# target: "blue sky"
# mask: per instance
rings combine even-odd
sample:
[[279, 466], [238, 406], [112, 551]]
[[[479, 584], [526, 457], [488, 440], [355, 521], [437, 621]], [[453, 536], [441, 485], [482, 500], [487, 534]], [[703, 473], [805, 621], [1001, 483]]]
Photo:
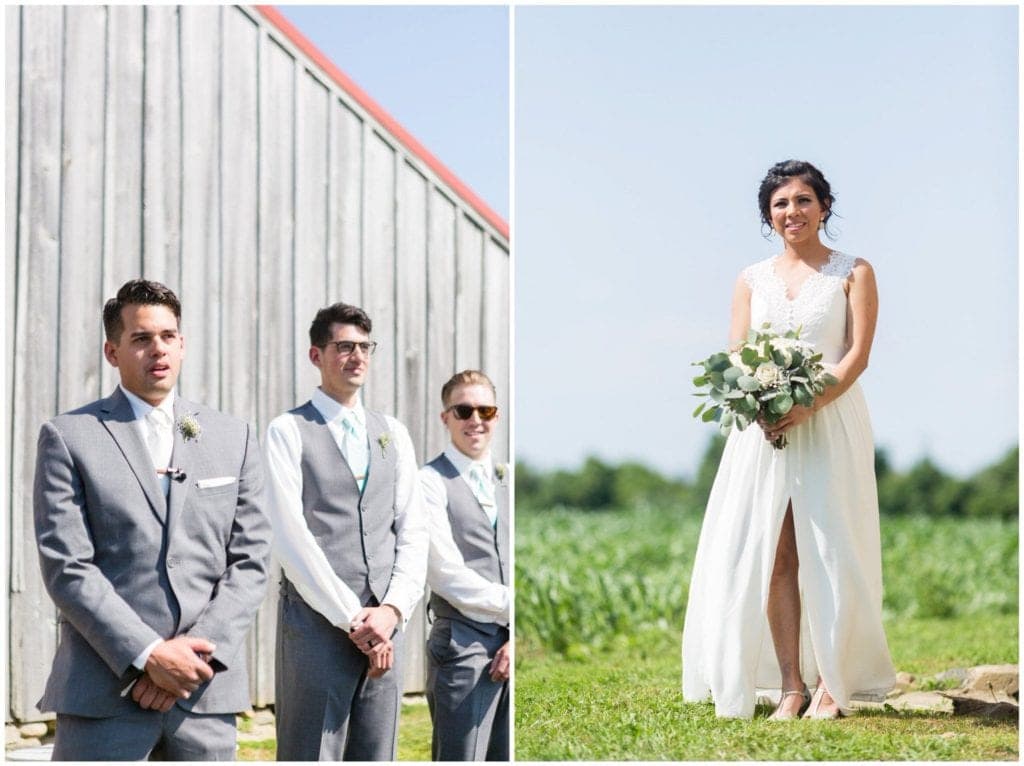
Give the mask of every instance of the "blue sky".
[[838, 237], [832, 247], [870, 260], [878, 276], [881, 311], [870, 367], [862, 378], [878, 443], [901, 469], [925, 455], [960, 476], [993, 461], [1017, 440], [1018, 64], [1016, 7], [562, 7], [517, 7], [516, 14], [516, 441], [518, 457], [540, 466], [574, 466], [590, 453], [611, 460], [640, 459], [672, 475], [692, 475], [713, 429], [692, 419], [692, 361], [726, 345], [732, 288], [740, 268], [780, 251], [760, 234], [755, 191], [768, 166], [785, 158], [806, 158], [823, 169], [835, 189]]
[[315, 6], [277, 5], [277, 9], [344, 72], [507, 222], [509, 214], [509, 25], [507, 8], [495, 6]]

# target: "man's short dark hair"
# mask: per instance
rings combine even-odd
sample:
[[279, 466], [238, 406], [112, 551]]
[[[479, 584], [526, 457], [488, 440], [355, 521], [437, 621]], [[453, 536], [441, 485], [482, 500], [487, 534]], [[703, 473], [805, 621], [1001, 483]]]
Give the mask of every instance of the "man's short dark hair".
[[115, 344], [119, 342], [124, 326], [121, 309], [129, 305], [162, 305], [170, 308], [180, 326], [181, 314], [181, 304], [174, 292], [161, 283], [142, 279], [135, 279], [127, 282], [120, 288], [115, 297], [108, 300], [103, 309], [103, 320], [106, 337], [108, 341]]
[[372, 329], [372, 322], [363, 309], [346, 303], [338, 302], [318, 311], [310, 327], [309, 332], [311, 346], [324, 348], [332, 338], [331, 329], [331, 324], [343, 324], [354, 325], [369, 335]]

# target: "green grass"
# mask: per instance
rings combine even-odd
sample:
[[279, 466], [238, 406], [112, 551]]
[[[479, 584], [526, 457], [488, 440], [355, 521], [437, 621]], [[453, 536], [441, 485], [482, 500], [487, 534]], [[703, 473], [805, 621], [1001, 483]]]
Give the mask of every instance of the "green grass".
[[[646, 510], [601, 513], [571, 512], [517, 513], [517, 568], [516, 757], [520, 760], [1013, 760], [1019, 751], [1016, 726], [948, 715], [866, 711], [838, 724], [805, 721], [781, 726], [764, 720], [762, 709], [752, 722], [716, 720], [712, 705], [683, 703], [679, 686], [681, 629], [700, 521], [699, 515]], [[944, 686], [929, 677], [950, 668], [991, 663], [1017, 663], [1017, 526], [1016, 522], [884, 517], [882, 523], [886, 631], [896, 668], [916, 674], [920, 689]]]
[[[691, 572], [701, 520], [697, 514], [646, 510], [607, 512], [517, 512], [516, 636], [562, 653], [642, 647], [658, 636], [681, 631]], [[885, 586], [884, 609], [886, 618], [958, 617], [979, 614], [1017, 614], [1018, 523], [995, 520], [960, 520], [911, 517], [885, 517], [881, 526]]]
[[[431, 757], [431, 740], [432, 728], [428, 708], [425, 703], [402, 704], [400, 718], [398, 752], [398, 761], [429, 761]], [[276, 755], [276, 741], [272, 738], [255, 742], [240, 743], [238, 761], [273, 761]]]
[[[680, 665], [678, 641], [663, 640], [649, 647], [642, 657], [605, 651], [576, 661], [524, 642], [518, 643], [516, 670], [516, 759], [521, 760], [1017, 760], [1019, 732], [1014, 725], [939, 714], [863, 711], [842, 722], [800, 721], [782, 725], [764, 720], [769, 709], [760, 707], [753, 721], [717, 720], [710, 704], [683, 703], [679, 687]], [[899, 628], [887, 625], [894, 661], [898, 667], [924, 674], [976, 662], [978, 623], [970, 618], [936, 619], [901, 619]], [[1017, 618], [997, 615], [984, 625], [985, 662], [1015, 662], [1017, 654]]]

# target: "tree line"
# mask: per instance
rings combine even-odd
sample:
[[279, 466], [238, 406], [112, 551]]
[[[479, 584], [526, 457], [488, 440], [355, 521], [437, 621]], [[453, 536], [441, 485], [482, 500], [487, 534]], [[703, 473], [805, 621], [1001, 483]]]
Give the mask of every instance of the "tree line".
[[[546, 510], [561, 507], [596, 511], [643, 506], [703, 513], [725, 442], [723, 437], [716, 435], [712, 439], [692, 480], [668, 477], [638, 462], [626, 462], [613, 465], [591, 456], [576, 470], [541, 471], [522, 461], [516, 463], [516, 507], [521, 510]], [[1018, 447], [1014, 446], [997, 462], [962, 480], [945, 473], [926, 456], [905, 471], [895, 471], [884, 448], [876, 448], [875, 463], [880, 509], [883, 514], [1012, 519], [1018, 517]]]

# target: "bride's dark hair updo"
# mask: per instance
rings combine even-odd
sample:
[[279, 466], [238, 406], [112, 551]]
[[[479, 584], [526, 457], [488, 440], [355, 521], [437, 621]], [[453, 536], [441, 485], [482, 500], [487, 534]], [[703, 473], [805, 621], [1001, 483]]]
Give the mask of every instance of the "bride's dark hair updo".
[[834, 199], [829, 183], [819, 169], [807, 161], [787, 160], [776, 164], [770, 168], [760, 185], [758, 199], [762, 223], [768, 226], [769, 232], [774, 230], [771, 219], [770, 202], [774, 191], [795, 178], [801, 180], [813, 189], [819, 202], [825, 209], [824, 225], [826, 234], [832, 239], [832, 234], [828, 230], [828, 222], [832, 216]]

